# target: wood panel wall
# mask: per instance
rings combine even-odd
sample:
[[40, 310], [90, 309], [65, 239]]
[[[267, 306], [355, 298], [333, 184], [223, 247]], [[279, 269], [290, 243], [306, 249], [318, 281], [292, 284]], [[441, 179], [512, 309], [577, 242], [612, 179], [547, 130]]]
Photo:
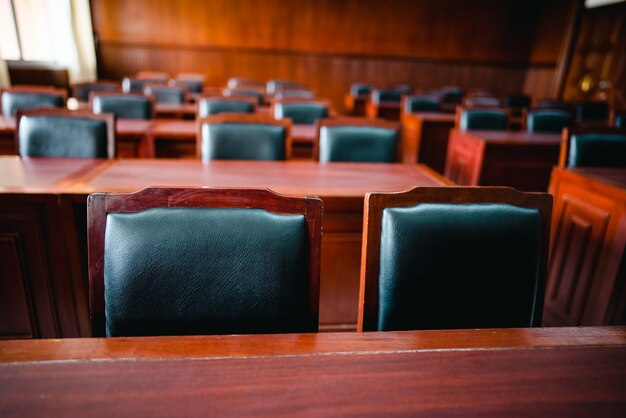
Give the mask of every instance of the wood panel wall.
[[[208, 85], [223, 85], [230, 76], [251, 77], [262, 81], [272, 78], [285, 78], [309, 84], [321, 96], [328, 97], [340, 108], [341, 98], [352, 82], [363, 81], [383, 86], [395, 83], [408, 83], [418, 88], [432, 88], [449, 85], [492, 89], [502, 93], [526, 91], [540, 95], [542, 89], [550, 88], [564, 27], [564, 19], [553, 19], [562, 5], [573, 0], [526, 1], [508, 0], [423, 0], [419, 1], [337, 0], [213, 0], [209, 2], [190, 0], [91, 0], [94, 28], [97, 38], [99, 77], [116, 79], [143, 70], [163, 70], [174, 74], [180, 72], [200, 72], [206, 74]], [[537, 30], [548, 35], [536, 37]]]
[[[600, 99], [607, 100], [615, 109], [626, 109], [626, 2], [617, 4], [585, 10], [582, 16], [571, 64], [568, 73], [563, 95], [566, 100]], [[586, 93], [579, 88], [579, 84], [584, 75], [590, 75], [593, 82], [590, 90]], [[610, 87], [603, 89], [599, 83], [604, 80], [609, 82]]]

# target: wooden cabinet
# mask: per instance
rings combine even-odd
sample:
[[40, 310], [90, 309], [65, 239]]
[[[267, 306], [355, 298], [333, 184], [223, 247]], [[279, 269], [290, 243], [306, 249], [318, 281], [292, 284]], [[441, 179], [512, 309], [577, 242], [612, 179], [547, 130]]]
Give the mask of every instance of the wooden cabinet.
[[626, 241], [626, 169], [568, 169], [554, 168], [549, 190], [554, 196], [554, 205], [552, 229], [551, 256], [545, 302], [543, 323], [549, 326], [603, 325], [626, 323], [625, 311]]

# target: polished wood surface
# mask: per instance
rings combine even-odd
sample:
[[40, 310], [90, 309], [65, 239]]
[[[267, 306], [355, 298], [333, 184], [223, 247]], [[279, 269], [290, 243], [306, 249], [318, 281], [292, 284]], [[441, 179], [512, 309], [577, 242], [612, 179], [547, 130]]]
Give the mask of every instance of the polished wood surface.
[[[119, 79], [145, 69], [163, 70], [172, 73], [191, 71], [203, 74], [208, 85], [224, 86], [228, 77], [239, 76], [262, 81], [276, 78], [287, 79], [306, 84], [321, 97], [329, 97], [336, 109], [341, 109], [345, 93], [353, 82], [369, 82], [383, 87], [396, 83], [406, 83], [422, 88], [437, 88], [445, 85], [478, 86], [505, 92], [521, 91], [526, 85], [538, 98], [551, 96], [550, 90], [566, 20], [562, 18], [562, 3], [557, 0], [521, 2], [513, 1], [481, 0], [476, 8], [460, 5], [456, 0], [408, 2], [397, 0], [387, 2], [351, 0], [341, 2], [306, 0], [291, 4], [275, 0], [254, 3], [224, 0], [201, 2], [189, 0], [163, 1], [139, 0], [134, 2], [94, 0], [92, 4], [93, 25], [98, 41], [98, 71], [101, 78]], [[532, 82], [525, 80], [532, 71]], [[536, 49], [532, 61], [528, 55]]]
[[0, 342], [0, 412], [4, 416], [78, 415], [101, 416], [121, 415], [182, 416], [226, 415], [231, 416], [328, 416], [347, 415], [458, 416], [559, 416], [563, 415], [621, 417], [626, 403], [626, 333], [624, 328], [594, 329], [431, 331], [388, 333], [297, 335], [148, 338], [59, 340], [44, 341]]
[[594, 168], [572, 169], [554, 168], [549, 189], [555, 198], [550, 263], [545, 303], [544, 325], [559, 326], [626, 324], [626, 284], [624, 267], [626, 263], [626, 169], [614, 168]]
[[450, 132], [445, 172], [446, 177], [461, 185], [502, 186], [508, 186], [527, 191], [546, 191], [548, 186], [552, 167], [558, 163], [561, 138], [559, 134], [551, 134], [510, 131], [468, 131], [464, 132], [455, 129]]
[[450, 130], [455, 126], [455, 115], [448, 113], [427, 113], [402, 113], [403, 139], [403, 161], [410, 164], [418, 162], [427, 165], [438, 172], [443, 174], [445, 170], [445, 164]]
[[[444, 186], [450, 183], [426, 167], [417, 165], [340, 163], [221, 161], [201, 162], [197, 160], [167, 159], [136, 160], [132, 159], [108, 160], [22, 159], [14, 156], [0, 157], [0, 194], [14, 192], [0, 208], [0, 212], [16, 213], [9, 203], [18, 201], [22, 194], [40, 192], [57, 202], [61, 209], [49, 218], [61, 223], [62, 233], [35, 238], [26, 235], [24, 239], [37, 240], [46, 246], [65, 249], [68, 258], [61, 258], [71, 273], [66, 284], [73, 292], [76, 309], [72, 303], [65, 318], [79, 330], [73, 333], [55, 333], [48, 336], [68, 336], [89, 335], [88, 316], [86, 310], [87, 267], [86, 260], [86, 195], [95, 192], [132, 192], [151, 186], [200, 186], [268, 188], [282, 194], [297, 196], [311, 195], [322, 197], [324, 204], [320, 301], [320, 329], [354, 329], [356, 325], [359, 268], [361, 251], [363, 198], [366, 192], [375, 190], [399, 191], [418, 186]], [[10, 258], [18, 266], [11, 246], [1, 259]], [[23, 274], [8, 274], [15, 281], [22, 280]], [[18, 255], [23, 253], [23, 247], [15, 247]], [[19, 310], [24, 315], [28, 315], [28, 310]]]

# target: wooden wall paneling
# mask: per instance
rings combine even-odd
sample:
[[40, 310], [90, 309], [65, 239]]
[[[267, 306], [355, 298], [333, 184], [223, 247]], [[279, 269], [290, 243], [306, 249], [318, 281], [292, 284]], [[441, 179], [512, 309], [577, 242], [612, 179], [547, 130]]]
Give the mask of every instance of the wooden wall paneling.
[[262, 81], [272, 78], [286, 78], [309, 84], [320, 96], [330, 98], [336, 109], [342, 109], [342, 100], [351, 83], [358, 81], [384, 86], [395, 83], [407, 83], [419, 88], [433, 88], [452, 84], [464, 87], [482, 87], [505, 93], [522, 91], [536, 22], [542, 3], [535, 0], [528, 2], [488, 0], [478, 0], [469, 7], [452, 0], [400, 1], [348, 0], [340, 2], [329, 0], [306, 0], [294, 3], [275, 0], [257, 2], [221, 0], [202, 2], [188, 0], [166, 1], [138, 0], [134, 2], [91, 0], [94, 28], [97, 35], [99, 77], [115, 79], [147, 69], [157, 69], [172, 73], [192, 71], [205, 74], [208, 85], [222, 86], [230, 76], [250, 77]]
[[563, 169], [554, 169], [549, 191], [555, 196], [555, 204], [552, 231], [551, 255], [545, 303], [544, 325], [557, 326], [606, 325], [624, 322], [623, 302], [626, 256], [626, 190], [591, 178], [582, 173], [569, 172]]
[[0, 338], [39, 338], [78, 337], [77, 319], [75, 314], [72, 284], [68, 279], [69, 275], [61, 225], [57, 197], [52, 195], [1, 194], [0, 199], [0, 257], [2, 269], [0, 300]]

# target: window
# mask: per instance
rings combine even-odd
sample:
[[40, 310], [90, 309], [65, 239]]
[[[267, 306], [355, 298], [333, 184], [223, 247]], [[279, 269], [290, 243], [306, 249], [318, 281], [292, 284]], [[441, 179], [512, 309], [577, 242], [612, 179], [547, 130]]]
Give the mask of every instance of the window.
[[48, 0], [0, 0], [0, 53], [2, 58], [6, 60], [37, 61], [54, 61], [52, 53], [53, 49], [51, 43], [51, 22], [49, 21]]

